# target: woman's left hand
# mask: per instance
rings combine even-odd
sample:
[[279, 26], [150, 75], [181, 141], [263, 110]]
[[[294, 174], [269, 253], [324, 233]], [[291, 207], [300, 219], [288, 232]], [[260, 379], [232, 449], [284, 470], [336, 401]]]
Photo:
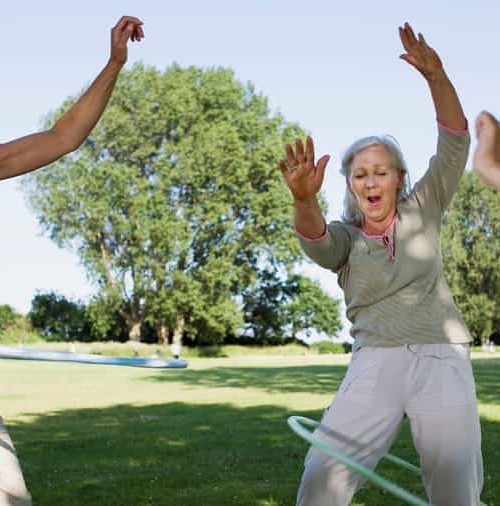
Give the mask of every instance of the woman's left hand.
[[440, 58], [434, 49], [427, 45], [426, 41], [421, 33], [416, 37], [411, 26], [406, 22], [403, 27], [399, 27], [399, 32], [401, 41], [406, 53], [399, 57], [416, 68], [424, 77], [428, 81], [434, 81], [444, 76], [444, 69]]

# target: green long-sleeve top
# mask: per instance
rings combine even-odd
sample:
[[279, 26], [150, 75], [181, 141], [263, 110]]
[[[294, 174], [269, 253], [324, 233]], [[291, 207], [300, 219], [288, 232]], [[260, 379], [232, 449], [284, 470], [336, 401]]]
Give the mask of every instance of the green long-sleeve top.
[[[407, 198], [398, 203], [396, 217], [391, 231], [385, 239], [366, 236], [358, 227], [339, 221], [330, 222], [322, 239], [312, 241], [299, 236], [302, 248], [309, 257], [321, 266], [338, 274], [338, 283], [344, 292], [347, 316], [352, 323], [351, 334], [355, 341], [355, 348], [363, 346], [393, 346], [422, 343], [464, 343], [473, 340], [455, 304], [444, 276], [440, 242], [440, 235], [442, 216], [457, 188], [459, 180], [464, 171], [470, 143], [469, 132], [460, 133], [452, 132], [440, 125], [436, 154], [430, 159], [429, 168]], [[394, 258], [391, 258], [391, 246], [393, 245]]]

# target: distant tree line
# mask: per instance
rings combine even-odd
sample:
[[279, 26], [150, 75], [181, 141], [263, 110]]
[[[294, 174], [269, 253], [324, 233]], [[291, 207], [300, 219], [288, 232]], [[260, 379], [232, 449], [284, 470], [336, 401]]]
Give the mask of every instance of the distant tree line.
[[[289, 291], [288, 296], [281, 296], [273, 314], [268, 314], [265, 303], [261, 314], [258, 301], [248, 315], [249, 320], [247, 325], [240, 328], [237, 333], [227, 335], [221, 340], [205, 336], [200, 344], [187, 334], [181, 336], [184, 345], [235, 343], [246, 344], [282, 344], [294, 340], [303, 330], [325, 332], [332, 330], [338, 331], [340, 326], [338, 315], [338, 302], [322, 292], [315, 283], [304, 277], [297, 276], [293, 287], [288, 289], [293, 291], [293, 301]], [[86, 304], [80, 301], [74, 301], [54, 292], [37, 293], [33, 299], [27, 318], [31, 325], [48, 341], [78, 341], [82, 342], [99, 341], [129, 341], [126, 324], [120, 311], [108, 311], [96, 310], [98, 299]], [[141, 342], [158, 343], [158, 337], [154, 328], [145, 321], [141, 333]], [[304, 304], [305, 310], [298, 310], [297, 306]], [[166, 338], [165, 343], [173, 341]], [[2, 323], [0, 319], [0, 331]]]

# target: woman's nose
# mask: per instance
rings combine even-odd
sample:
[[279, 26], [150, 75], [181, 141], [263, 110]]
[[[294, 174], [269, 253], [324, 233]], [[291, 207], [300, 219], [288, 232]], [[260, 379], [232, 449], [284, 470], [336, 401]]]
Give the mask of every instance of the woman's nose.
[[376, 177], [372, 175], [368, 175], [365, 181], [366, 187], [371, 188], [371, 187], [375, 187], [377, 183], [376, 182]]

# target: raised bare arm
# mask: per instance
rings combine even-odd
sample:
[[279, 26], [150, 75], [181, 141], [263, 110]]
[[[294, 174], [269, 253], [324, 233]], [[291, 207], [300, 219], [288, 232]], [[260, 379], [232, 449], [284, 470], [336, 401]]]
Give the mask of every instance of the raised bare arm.
[[436, 112], [436, 116], [438, 121], [445, 126], [451, 129], [462, 130], [466, 129], [467, 123], [462, 107], [455, 89], [444, 70], [442, 62], [436, 51], [429, 46], [421, 33], [416, 37], [411, 26], [406, 22], [403, 27], [399, 27], [399, 32], [401, 41], [406, 53], [399, 57], [416, 68], [426, 80], [430, 89]]
[[29, 135], [0, 145], [0, 179], [5, 179], [29, 172], [46, 165], [79, 147], [89, 134], [101, 116], [112, 93], [119, 73], [127, 59], [127, 44], [128, 40], [139, 41], [143, 38], [142, 22], [138, 19], [130, 16], [123, 16], [111, 31], [111, 54], [106, 65], [88, 89], [70, 109], [56, 122], [52, 128], [46, 131]]
[[294, 222], [297, 232], [306, 237], [312, 239], [318, 238], [324, 233], [326, 225], [319, 206], [316, 195], [320, 190], [323, 182], [325, 170], [330, 157], [326, 155], [322, 157], [315, 164], [314, 146], [312, 138], [307, 136], [305, 151], [302, 141], [297, 138], [295, 150], [288, 143], [285, 147], [286, 155], [286, 161], [280, 161], [279, 167], [294, 199]]

